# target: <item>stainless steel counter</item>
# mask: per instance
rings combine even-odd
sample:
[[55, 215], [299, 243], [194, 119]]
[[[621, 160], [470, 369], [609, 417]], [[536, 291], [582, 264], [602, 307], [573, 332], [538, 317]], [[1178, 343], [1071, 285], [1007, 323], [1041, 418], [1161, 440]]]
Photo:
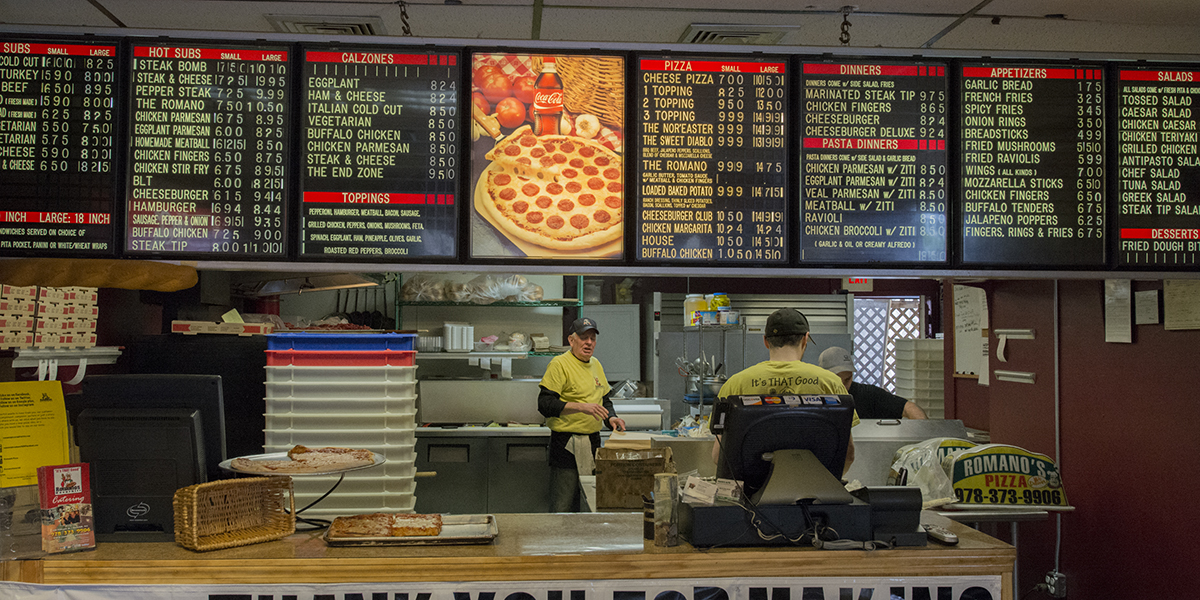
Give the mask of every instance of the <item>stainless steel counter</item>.
[[416, 428], [415, 432], [416, 438], [432, 437], [548, 437], [550, 433], [549, 428], [541, 426], [529, 427], [485, 427], [481, 426], [447, 427], [430, 426]]

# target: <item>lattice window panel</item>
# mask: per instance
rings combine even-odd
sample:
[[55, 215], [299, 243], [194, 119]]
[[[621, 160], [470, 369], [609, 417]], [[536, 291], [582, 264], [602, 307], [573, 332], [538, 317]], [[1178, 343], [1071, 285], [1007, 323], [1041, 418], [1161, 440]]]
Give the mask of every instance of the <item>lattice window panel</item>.
[[880, 385], [894, 392], [895, 388], [896, 372], [895, 340], [899, 338], [921, 338], [923, 329], [922, 301], [918, 297], [909, 299], [894, 299], [889, 301], [886, 352], [884, 374], [884, 383]]
[[924, 320], [922, 310], [923, 303], [921, 298], [876, 299], [855, 298], [854, 342], [855, 380], [876, 385], [894, 392], [896, 375], [895, 338], [922, 338]]

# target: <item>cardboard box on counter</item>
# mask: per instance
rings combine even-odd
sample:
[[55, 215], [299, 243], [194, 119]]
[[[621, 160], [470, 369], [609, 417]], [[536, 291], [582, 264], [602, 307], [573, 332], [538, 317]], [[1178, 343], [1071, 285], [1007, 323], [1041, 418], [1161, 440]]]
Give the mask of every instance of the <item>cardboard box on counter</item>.
[[596, 471], [596, 504], [598, 509], [613, 508], [639, 509], [643, 507], [642, 495], [649, 496], [653, 490], [655, 475], [659, 473], [676, 473], [676, 468], [669, 448], [634, 450], [599, 448], [596, 453], [595, 461]]
[[172, 321], [171, 329], [172, 333], [179, 333], [187, 335], [193, 335], [202, 333], [211, 334], [226, 334], [244, 336], [269, 334], [273, 332], [273, 325], [268, 323], [230, 323], [183, 321]]

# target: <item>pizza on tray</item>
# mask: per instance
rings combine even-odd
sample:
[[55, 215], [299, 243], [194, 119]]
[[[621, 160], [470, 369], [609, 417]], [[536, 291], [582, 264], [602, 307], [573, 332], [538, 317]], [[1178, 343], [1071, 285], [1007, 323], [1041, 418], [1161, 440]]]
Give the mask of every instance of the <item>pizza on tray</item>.
[[483, 203], [492, 221], [508, 234], [526, 242], [553, 249], [570, 251], [587, 250], [623, 238], [623, 171], [621, 156], [603, 145], [588, 139], [565, 135], [534, 136], [529, 125], [524, 125], [498, 143], [485, 157], [493, 162], [485, 173], [486, 199]]
[[234, 458], [229, 467], [242, 472], [276, 474], [282, 475], [293, 474], [336, 472], [374, 464], [374, 455], [370, 450], [333, 447], [318, 448], [312, 449], [298, 444], [289, 451], [287, 460], [255, 460], [247, 458]]
[[330, 537], [391, 537], [436, 536], [440, 534], [442, 529], [442, 519], [440, 514], [374, 513], [350, 516], [336, 517], [330, 525], [329, 533]]

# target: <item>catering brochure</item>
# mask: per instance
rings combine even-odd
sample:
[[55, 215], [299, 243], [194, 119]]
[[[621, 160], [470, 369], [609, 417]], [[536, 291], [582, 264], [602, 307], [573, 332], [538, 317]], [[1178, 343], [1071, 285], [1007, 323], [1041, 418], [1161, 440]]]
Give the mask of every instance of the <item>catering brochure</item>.
[[42, 549], [48, 553], [67, 552], [95, 547], [94, 520], [91, 500], [89, 467], [87, 463], [64, 464], [38, 468], [39, 491], [42, 519]]

